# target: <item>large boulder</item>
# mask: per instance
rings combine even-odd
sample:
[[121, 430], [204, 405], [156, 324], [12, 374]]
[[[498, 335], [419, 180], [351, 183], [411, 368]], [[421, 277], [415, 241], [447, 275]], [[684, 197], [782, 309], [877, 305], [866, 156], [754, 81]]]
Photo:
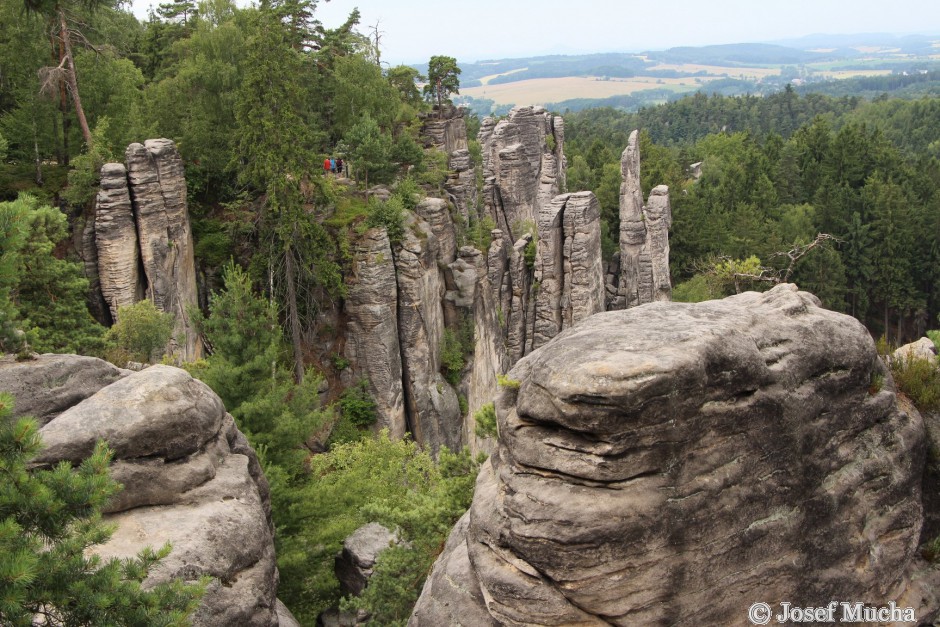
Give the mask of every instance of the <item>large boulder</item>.
[[745, 624], [747, 608], [757, 602], [819, 607], [837, 599], [914, 608], [922, 624], [936, 617], [938, 572], [924, 565], [917, 551], [922, 522], [921, 482], [924, 460], [924, 426], [918, 413], [902, 409], [889, 385], [878, 386], [888, 375], [865, 328], [852, 318], [825, 310], [813, 296], [783, 284], [766, 293], [748, 293], [702, 304], [658, 303], [592, 316], [516, 363], [496, 400], [500, 445], [480, 473], [468, 519], [457, 526], [426, 583], [409, 625], [696, 625]]
[[[169, 541], [173, 551], [153, 569], [143, 585], [151, 586], [177, 577], [192, 582], [207, 574], [213, 580], [193, 618], [194, 625], [278, 627], [281, 615], [290, 626], [290, 612], [276, 603], [278, 576], [275, 561], [269, 490], [256, 455], [218, 398], [208, 387], [178, 368], [155, 365], [135, 373], [123, 372], [92, 358], [47, 355], [13, 369], [5, 363], [0, 374], [14, 372], [21, 385], [12, 387], [18, 407], [29, 406], [36, 415], [52, 417], [40, 431], [45, 447], [33, 461], [34, 466], [51, 466], [61, 461], [76, 462], [89, 454], [97, 440], [104, 439], [113, 450], [112, 475], [125, 488], [106, 506], [104, 520], [116, 528], [110, 541], [93, 549], [105, 558], [134, 556], [145, 546], [159, 548]], [[68, 396], [61, 388], [73, 383], [77, 392]]]
[[360, 595], [367, 585], [374, 571], [377, 559], [380, 554], [398, 541], [397, 535], [379, 523], [371, 522], [357, 529], [343, 541], [343, 549], [335, 559], [335, 571], [343, 593], [349, 595]]
[[104, 387], [127, 375], [129, 371], [119, 369], [107, 362], [91, 357], [75, 355], [43, 354], [29, 361], [18, 361], [11, 355], [0, 358], [0, 391], [12, 394], [16, 400], [14, 411], [15, 416], [28, 416], [34, 418], [41, 427], [63, 412], [94, 394]]

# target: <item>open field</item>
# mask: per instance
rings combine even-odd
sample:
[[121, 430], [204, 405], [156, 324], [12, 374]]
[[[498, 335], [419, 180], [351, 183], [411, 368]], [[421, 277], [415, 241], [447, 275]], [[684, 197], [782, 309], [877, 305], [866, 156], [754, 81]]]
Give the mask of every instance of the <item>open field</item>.
[[753, 67], [720, 66], [688, 63], [676, 64], [663, 63], [647, 68], [649, 70], [674, 70], [680, 72], [694, 73], [703, 71], [712, 76], [726, 76], [732, 78], [757, 79], [780, 74], [780, 69], [772, 67]]
[[820, 76], [832, 79], [844, 79], [855, 78], [865, 76], [877, 76], [890, 75], [893, 71], [886, 69], [882, 70], [824, 70], [815, 72], [815, 76]]
[[645, 90], [656, 89], [665, 89], [676, 92], [695, 90], [716, 77], [708, 77], [659, 79], [648, 77], [603, 80], [589, 77], [566, 77], [561, 78], [533, 79], [509, 83], [461, 89], [461, 95], [492, 99], [498, 104], [537, 105], [562, 101], [577, 98], [588, 98], [597, 99], [620, 95], [626, 95]]

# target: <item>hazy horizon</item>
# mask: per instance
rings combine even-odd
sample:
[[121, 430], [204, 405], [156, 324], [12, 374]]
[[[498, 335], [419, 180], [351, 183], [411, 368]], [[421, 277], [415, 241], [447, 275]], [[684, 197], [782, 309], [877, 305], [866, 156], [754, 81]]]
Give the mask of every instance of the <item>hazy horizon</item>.
[[[616, 4], [586, 0], [576, 4], [554, 0], [504, 2], [493, 0], [478, 0], [473, 4], [456, 5], [457, 11], [440, 9], [442, 3], [425, 0], [399, 0], [391, 6], [388, 0], [332, 0], [318, 4], [316, 15], [328, 29], [341, 25], [356, 6], [361, 10], [360, 32], [369, 33], [378, 23], [383, 61], [392, 64], [425, 62], [433, 55], [449, 55], [463, 62], [554, 54], [580, 54], [658, 50], [681, 46], [696, 46], [741, 43], [769, 43], [815, 35], [891, 34], [896, 35], [921, 34], [940, 35], [940, 14], [935, 3], [922, 0], [895, 0], [889, 13], [881, 2], [858, 0], [850, 5], [824, 0], [799, 0], [771, 5], [743, 0], [715, 0], [709, 4], [687, 0], [667, 0], [654, 4], [627, 0]], [[145, 20], [149, 6], [158, 6], [158, 0], [133, 0], [134, 14]], [[235, 0], [241, 6], [248, 6], [250, 0]]]

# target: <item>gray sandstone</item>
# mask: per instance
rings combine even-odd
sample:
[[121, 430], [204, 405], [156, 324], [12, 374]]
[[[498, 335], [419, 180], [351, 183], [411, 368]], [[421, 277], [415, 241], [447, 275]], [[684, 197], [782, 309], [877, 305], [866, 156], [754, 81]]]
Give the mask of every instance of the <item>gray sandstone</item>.
[[879, 607], [891, 601], [915, 606], [920, 623], [933, 621], [940, 603], [935, 592], [940, 574], [922, 561], [917, 550], [922, 526], [921, 484], [926, 440], [921, 416], [900, 406], [889, 385], [877, 390], [871, 382], [888, 375], [865, 328], [853, 318], [825, 310], [813, 296], [784, 284], [762, 294], [753, 293], [697, 304], [659, 302], [627, 310], [597, 314], [564, 332], [517, 363], [507, 376], [520, 382], [518, 389], [501, 388], [496, 403], [500, 437], [498, 449], [480, 472], [470, 512], [457, 526], [432, 571], [409, 625], [692, 625], [743, 624], [751, 603], [790, 601], [801, 606], [825, 606], [832, 599], [858, 599]]
[[[617, 275], [616, 295], [608, 298], [608, 309], [622, 309], [656, 301], [667, 301], [671, 299], [671, 284], [669, 272], [669, 252], [668, 233], [672, 220], [668, 188], [662, 184], [651, 191], [648, 201], [644, 206], [641, 184], [638, 131], [634, 130], [629, 137], [628, 144], [621, 156], [620, 225], [619, 271]], [[608, 291], [613, 292], [613, 288], [609, 286]]]
[[402, 438], [407, 430], [404, 392], [402, 384], [401, 348], [399, 343], [396, 271], [387, 234], [384, 228], [373, 228], [366, 231], [353, 242], [351, 271], [346, 278], [347, 293], [344, 304], [346, 323], [344, 355], [351, 365], [344, 373], [344, 385], [354, 385], [360, 378], [368, 381], [370, 392], [377, 405], [377, 429], [387, 428], [393, 438]]
[[535, 296], [535, 324], [533, 330], [532, 350], [542, 346], [563, 330], [604, 309], [604, 285], [600, 247], [600, 216], [599, 205], [592, 191], [560, 195], [539, 214], [537, 251], [534, 277], [539, 287]]
[[928, 361], [934, 365], [938, 362], [936, 345], [928, 337], [923, 337], [918, 340], [903, 346], [894, 351], [891, 358], [896, 362], [900, 362], [911, 359], [920, 359]]
[[143, 279], [139, 274], [140, 250], [125, 166], [117, 163], [108, 163], [101, 168], [101, 185], [96, 200], [94, 227], [95, 244], [97, 249], [97, 269], [102, 293], [110, 309], [112, 320], [116, 320], [119, 307], [130, 305], [142, 299], [144, 286]]
[[188, 308], [197, 305], [197, 299], [193, 241], [189, 220], [182, 160], [173, 142], [167, 139], [152, 139], [143, 144], [135, 143], [128, 146], [126, 156], [130, 194], [134, 209], [142, 263], [147, 283], [147, 295], [159, 309], [175, 316], [174, 338], [171, 342], [171, 352], [177, 352], [183, 361], [192, 361], [202, 356], [202, 346], [195, 329], [189, 319]]
[[[212, 580], [192, 620], [197, 627], [257, 626], [262, 627], [293, 626], [298, 624], [276, 599], [278, 576], [275, 562], [269, 488], [257, 457], [218, 398], [206, 385], [191, 378], [185, 371], [167, 366], [153, 366], [131, 375], [91, 358], [46, 354], [35, 361], [23, 363], [16, 379], [41, 383], [12, 389], [19, 407], [31, 405], [34, 414], [54, 417], [39, 431], [46, 446], [32, 464], [48, 466], [64, 461], [75, 463], [90, 453], [97, 439], [104, 439], [114, 452], [112, 476], [125, 487], [105, 508], [104, 522], [116, 526], [110, 541], [93, 549], [104, 558], [134, 556], [145, 547], [159, 548], [170, 541], [173, 551], [154, 568], [144, 582], [145, 588], [177, 577], [192, 582], [207, 574]], [[62, 387], [76, 385], [75, 395], [66, 395]]]
[[34, 418], [41, 427], [63, 412], [83, 401], [103, 388], [127, 375], [128, 371], [119, 369], [107, 362], [91, 357], [72, 355], [44, 354], [32, 360], [19, 362], [11, 354], [0, 358], [0, 390], [12, 394], [16, 401], [13, 413], [15, 417], [25, 416]]
[[342, 552], [335, 557], [335, 571], [344, 595], [360, 595], [367, 585], [373, 573], [377, 558], [382, 552], [398, 542], [397, 535], [379, 523], [372, 522], [360, 527], [344, 540]]
[[395, 253], [398, 293], [398, 329], [402, 355], [403, 381], [407, 410], [411, 431], [416, 441], [431, 448], [435, 453], [443, 444], [452, 450], [459, 449], [461, 442], [461, 429], [459, 405], [455, 391], [440, 373], [444, 326], [442, 299], [446, 291], [440, 267], [440, 245], [430, 226], [417, 216], [409, 215], [406, 220], [405, 237]]
[[[540, 107], [515, 107], [507, 118], [495, 124], [489, 117], [483, 123], [479, 136], [483, 151], [484, 201], [487, 213], [494, 218], [498, 227], [513, 240], [519, 237], [527, 227], [535, 222], [541, 209], [547, 206], [564, 186], [563, 125], [560, 117], [552, 115]], [[554, 149], [548, 144], [554, 142]]]

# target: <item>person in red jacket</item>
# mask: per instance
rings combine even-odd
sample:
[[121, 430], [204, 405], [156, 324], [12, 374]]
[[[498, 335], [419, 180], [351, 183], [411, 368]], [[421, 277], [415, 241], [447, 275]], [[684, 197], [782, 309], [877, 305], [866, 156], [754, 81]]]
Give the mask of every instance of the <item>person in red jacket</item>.
[[323, 164], [324, 174], [328, 176], [330, 174], [331, 170], [331, 160], [328, 156], [324, 161]]

